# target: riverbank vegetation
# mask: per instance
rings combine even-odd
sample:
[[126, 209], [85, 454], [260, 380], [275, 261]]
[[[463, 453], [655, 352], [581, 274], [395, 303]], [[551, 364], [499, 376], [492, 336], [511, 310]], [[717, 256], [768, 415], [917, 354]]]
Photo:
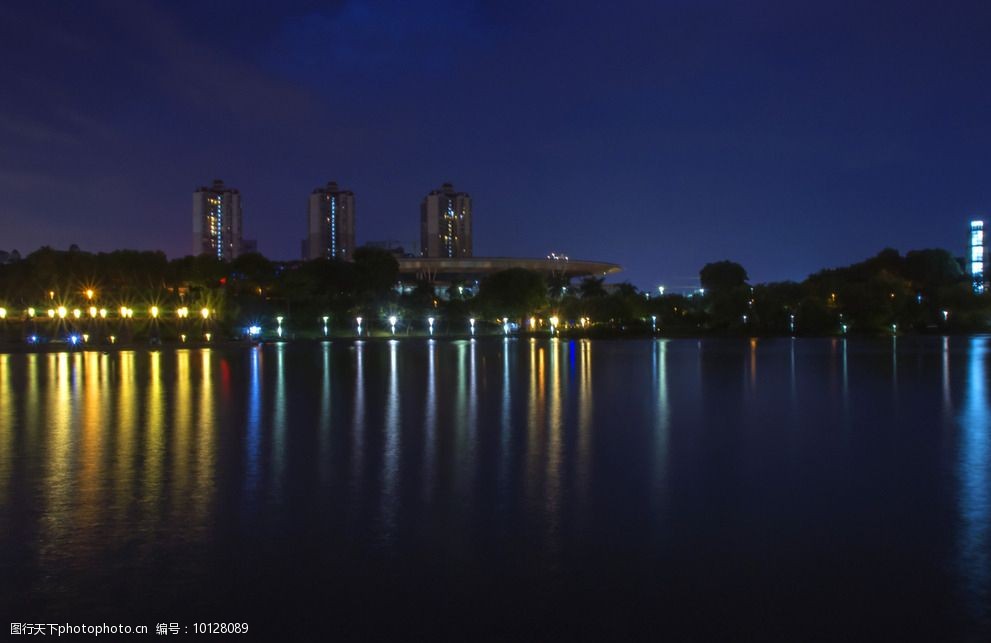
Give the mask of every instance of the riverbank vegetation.
[[991, 296], [975, 293], [957, 260], [945, 250], [918, 250], [903, 254], [890, 249], [850, 266], [819, 271], [801, 282], [750, 284], [745, 267], [729, 261], [706, 264], [700, 271], [700, 288], [693, 293], [642, 292], [629, 283], [609, 284], [593, 277], [571, 283], [517, 268], [493, 274], [477, 284], [455, 283], [439, 288], [425, 282], [399, 284], [398, 262], [389, 252], [365, 247], [355, 252], [354, 261], [273, 262], [258, 254], [244, 255], [229, 263], [205, 256], [168, 260], [163, 253], [127, 251], [96, 253], [42, 249], [0, 266], [0, 341], [75, 341], [104, 342], [121, 340], [196, 341], [247, 336], [296, 338], [355, 335], [360, 324], [364, 335], [452, 335], [536, 332], [593, 335], [653, 333], [668, 335], [818, 335], [986, 331], [991, 314]]

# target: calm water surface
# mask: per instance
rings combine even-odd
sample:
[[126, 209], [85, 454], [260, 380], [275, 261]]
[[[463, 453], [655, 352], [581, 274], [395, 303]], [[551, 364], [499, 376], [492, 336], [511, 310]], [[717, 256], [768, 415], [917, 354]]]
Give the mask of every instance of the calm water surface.
[[991, 341], [986, 336], [884, 340], [402, 341], [102, 353], [0, 354], [0, 620], [26, 622], [246, 621], [268, 639], [523, 639], [633, 637], [673, 640], [812, 639], [985, 640], [991, 630]]

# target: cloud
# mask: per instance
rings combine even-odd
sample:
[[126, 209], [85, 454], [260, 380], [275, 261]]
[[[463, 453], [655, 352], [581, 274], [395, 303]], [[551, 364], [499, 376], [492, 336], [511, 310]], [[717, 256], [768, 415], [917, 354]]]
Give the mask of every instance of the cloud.
[[287, 76], [316, 85], [333, 84], [334, 79], [366, 79], [371, 82], [403, 75], [417, 76], [441, 73], [455, 65], [458, 59], [488, 44], [490, 30], [479, 4], [474, 2], [446, 2], [442, 0], [412, 3], [378, 2], [370, 0], [353, 0], [334, 10], [313, 11], [286, 19], [264, 57], [264, 64]]

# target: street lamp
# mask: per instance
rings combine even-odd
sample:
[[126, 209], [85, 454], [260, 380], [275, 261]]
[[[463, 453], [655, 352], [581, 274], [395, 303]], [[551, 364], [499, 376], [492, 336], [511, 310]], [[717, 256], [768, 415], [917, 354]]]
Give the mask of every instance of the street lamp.
[[282, 325], [284, 318], [283, 316], [276, 316], [277, 326], [277, 334], [280, 339], [283, 335], [283, 330]]
[[98, 311], [96, 307], [94, 306], [90, 306], [88, 310], [89, 314], [91, 318], [96, 318], [98, 315]]
[[203, 319], [205, 320], [209, 319], [210, 315], [210, 310], [205, 307], [201, 309], [200, 313]]
[[106, 318], [108, 313], [106, 308], [101, 308], [98, 312], [99, 316], [102, 320]]
[[6, 319], [7, 315], [7, 311], [6, 308], [0, 307], [0, 319]]
[[434, 332], [434, 324], [435, 318], [433, 317], [428, 317], [428, 322], [429, 332], [430, 336], [432, 336]]
[[552, 316], [549, 320], [551, 327], [551, 335], [553, 335], [558, 324], [559, 320], [557, 316]]
[[188, 317], [188, 312], [189, 312], [187, 307], [180, 307], [176, 312], [178, 317], [181, 319], [184, 319]]
[[389, 322], [391, 327], [391, 331], [392, 335], [395, 335], [395, 329], [397, 321], [398, 321], [397, 316], [393, 315], [391, 315], [388, 319]]
[[159, 315], [159, 308], [156, 306], [152, 306], [149, 311], [151, 316], [153, 319], [157, 319]]
[[91, 301], [94, 297], [95, 292], [91, 289], [87, 289], [85, 292], [86, 298]]
[[81, 310], [77, 308], [78, 309], [74, 309], [72, 314], [75, 319], [80, 319], [82, 312]]
[[658, 287], [658, 292], [660, 296], [663, 296], [665, 293], [665, 286], [661, 285], [659, 286]]
[[357, 335], [361, 337], [362, 329], [362, 317], [358, 316], [356, 319]]
[[328, 335], [328, 328], [329, 316], [324, 316], [322, 317], [323, 323], [323, 333], [326, 338]]
[[948, 320], [949, 315], [949, 311], [947, 310], [941, 310], [944, 322], [947, 322]]
[[60, 319], [64, 319], [66, 317], [67, 313], [67, 309], [63, 306], [59, 306], [56, 310], [57, 314]]
[[790, 332], [794, 334], [795, 328], [795, 316], [792, 312], [789, 316], [789, 324]]
[[471, 336], [474, 336], [475, 332], [475, 322], [476, 322], [475, 318], [470, 318], [469, 320], [470, 328], [470, 332]]
[[502, 321], [503, 321], [503, 325], [504, 335], [508, 335], [510, 330], [509, 321], [507, 317], [504, 317]]
[[655, 315], [651, 315], [652, 325], [652, 332], [656, 332], [656, 328], [657, 316]]

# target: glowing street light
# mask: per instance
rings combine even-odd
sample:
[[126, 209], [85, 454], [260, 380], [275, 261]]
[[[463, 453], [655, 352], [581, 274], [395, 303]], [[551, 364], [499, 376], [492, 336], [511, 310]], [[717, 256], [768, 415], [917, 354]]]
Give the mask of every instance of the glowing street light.
[[6, 308], [0, 307], [0, 319], [6, 319], [7, 315], [7, 311]]
[[54, 318], [56, 315], [56, 311], [53, 309], [49, 309], [47, 312], [47, 313], [50, 318]]
[[189, 311], [187, 307], [180, 307], [176, 312], [177, 316], [181, 319], [185, 319], [189, 317], [188, 316]]
[[434, 324], [435, 318], [433, 317], [428, 317], [428, 321], [429, 333], [432, 336], [434, 332]]
[[80, 319], [82, 312], [80, 309], [74, 309], [72, 313], [74, 318], [76, 319]]
[[33, 318], [36, 314], [36, 311], [34, 307], [29, 307], [27, 313], [29, 318]]
[[659, 286], [658, 287], [658, 292], [660, 296], [663, 296], [665, 293], [665, 286], [661, 285]]
[[893, 334], [897, 334], [897, 323], [892, 323], [891, 328]]
[[392, 335], [395, 335], [395, 329], [397, 321], [398, 321], [397, 316], [393, 315], [391, 315], [388, 319], [389, 323], [390, 323]]
[[57, 309], [58, 318], [63, 319], [66, 317], [67, 313], [67, 309], [63, 306], [59, 306]]
[[283, 330], [282, 325], [284, 318], [283, 316], [276, 316], [277, 326], [277, 334], [280, 339], [283, 335]]
[[85, 292], [86, 298], [91, 301], [94, 297], [94, 293], [93, 289], [87, 289]]
[[530, 323], [531, 330], [535, 330], [537, 325], [537, 319], [534, 317], [530, 317], [529, 321]]
[[101, 319], [105, 319], [107, 316], [108, 312], [106, 308], [101, 308], [98, 312], [99, 316]]
[[116, 336], [114, 335], [110, 335], [109, 338], [108, 338], [111, 344], [115, 344], [116, 342]]
[[149, 311], [151, 316], [153, 319], [157, 319], [159, 315], [160, 312], [158, 307], [156, 306], [152, 306]]
[[186, 334], [182, 333], [184, 334], [180, 334], [180, 339], [182, 343], [186, 343]]
[[362, 332], [362, 317], [358, 316], [357, 318], [356, 316], [356, 321], [357, 335], [360, 336]]
[[948, 321], [949, 313], [949, 311], [947, 310], [941, 310], [944, 322]]
[[656, 332], [656, 328], [657, 316], [655, 315], [651, 315], [652, 327], [652, 332]]
[[508, 335], [510, 330], [509, 321], [507, 317], [502, 318], [503, 324], [504, 335]]
[[322, 317], [323, 323], [323, 333], [326, 338], [328, 335], [328, 328], [329, 316], [324, 316]]
[[549, 320], [551, 327], [551, 334], [553, 335], [560, 319], [556, 316], [552, 316]]
[[210, 342], [212, 338], [212, 334], [208, 332], [204, 335], [206, 342]]
[[848, 328], [847, 324], [843, 323], [841, 325], [841, 332], [845, 335], [847, 332]]
[[96, 318], [98, 314], [98, 310], [95, 306], [91, 306], [90, 308], [89, 306], [88, 312], [91, 318]]
[[470, 332], [471, 336], [474, 336], [475, 332], [475, 322], [476, 322], [475, 318], [470, 318], [469, 320], [470, 328]]
[[795, 315], [796, 314], [792, 313], [789, 316], [789, 328], [791, 333], [794, 333], [795, 329]]
[[200, 310], [201, 317], [205, 320], [209, 319], [210, 315], [210, 310], [205, 307]]

